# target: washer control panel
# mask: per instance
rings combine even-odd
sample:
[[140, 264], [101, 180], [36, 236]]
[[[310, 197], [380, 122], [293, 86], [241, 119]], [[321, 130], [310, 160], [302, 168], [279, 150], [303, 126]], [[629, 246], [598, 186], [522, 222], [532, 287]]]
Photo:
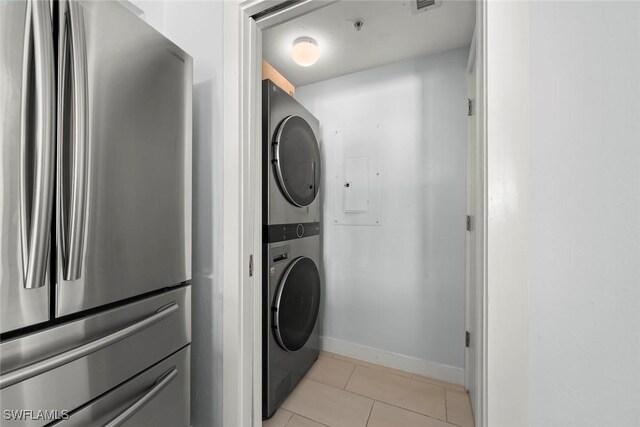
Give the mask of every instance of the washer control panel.
[[319, 235], [320, 233], [320, 225], [319, 221], [314, 223], [280, 224], [267, 226], [265, 230], [265, 243], [272, 243], [296, 239]]

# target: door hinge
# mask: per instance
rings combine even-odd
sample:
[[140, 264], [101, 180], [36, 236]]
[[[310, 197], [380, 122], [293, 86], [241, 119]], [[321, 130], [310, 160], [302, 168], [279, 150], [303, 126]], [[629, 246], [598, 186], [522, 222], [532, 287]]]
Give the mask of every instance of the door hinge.
[[470, 347], [471, 333], [469, 331], [465, 331], [465, 347]]
[[472, 231], [472, 216], [468, 215], [466, 217], [466, 230], [468, 231]]
[[251, 278], [253, 276], [254, 268], [253, 254], [251, 254], [249, 258], [249, 274]]
[[473, 114], [473, 102], [471, 98], [468, 98], [468, 109], [467, 114], [468, 116], [472, 116]]

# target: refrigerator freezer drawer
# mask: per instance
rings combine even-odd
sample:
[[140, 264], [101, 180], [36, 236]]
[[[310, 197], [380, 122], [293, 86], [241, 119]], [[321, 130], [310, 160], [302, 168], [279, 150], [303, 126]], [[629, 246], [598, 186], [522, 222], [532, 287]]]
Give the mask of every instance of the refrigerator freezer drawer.
[[[186, 286], [97, 314], [57, 326], [0, 344], [0, 409], [4, 418], [7, 410], [25, 410], [29, 411], [48, 410], [72, 410], [99, 396], [190, 343], [191, 337], [190, 314], [190, 287]], [[28, 420], [15, 425], [28, 426], [42, 425], [41, 420]], [[14, 425], [3, 418], [2, 425]]]
[[86, 406], [74, 413], [70, 413], [69, 419], [53, 424], [58, 427], [115, 426], [146, 427], [189, 427], [190, 363], [190, 345], [175, 354], [140, 374]]

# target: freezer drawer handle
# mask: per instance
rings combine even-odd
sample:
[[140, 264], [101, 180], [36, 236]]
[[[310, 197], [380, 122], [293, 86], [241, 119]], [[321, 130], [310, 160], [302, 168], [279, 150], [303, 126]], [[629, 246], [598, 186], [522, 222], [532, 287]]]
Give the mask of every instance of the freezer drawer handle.
[[31, 364], [4, 374], [0, 378], [0, 390], [12, 385], [28, 379], [47, 371], [51, 370], [95, 352], [113, 344], [139, 332], [149, 327], [175, 313], [179, 310], [179, 306], [174, 300], [174, 302], [159, 309], [152, 315], [125, 328], [70, 350], [57, 355]]
[[167, 386], [178, 374], [176, 367], [174, 365], [172, 368], [159, 377], [151, 388], [131, 405], [103, 427], [119, 427], [127, 420], [137, 413], [145, 405], [149, 402]]

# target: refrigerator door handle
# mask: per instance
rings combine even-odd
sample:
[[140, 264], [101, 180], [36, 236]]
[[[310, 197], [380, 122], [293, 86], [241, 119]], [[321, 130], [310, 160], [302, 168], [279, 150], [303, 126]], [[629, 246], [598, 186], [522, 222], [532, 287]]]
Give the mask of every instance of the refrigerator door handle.
[[[69, 52], [68, 22], [69, 18], [66, 10], [59, 15], [58, 60], [58, 61], [57, 122], [57, 177], [56, 181], [57, 185], [57, 198], [56, 202], [57, 220], [57, 241], [59, 254], [61, 255], [63, 276], [66, 270], [67, 258], [68, 215], [67, 190], [68, 186], [66, 181], [68, 176], [65, 160], [65, 151], [66, 143], [65, 139], [67, 130], [67, 119], [68, 109], [65, 107], [68, 102], [68, 83], [67, 85], [69, 71], [67, 63]], [[63, 2], [60, 7], [65, 7]]]
[[[54, 142], [55, 96], [53, 41], [50, 3], [40, 1], [30, 1], [31, 23], [34, 45], [36, 119], [35, 124], [35, 172], [33, 185], [32, 218], [27, 219], [25, 214], [21, 215], [22, 219], [29, 221], [27, 266], [24, 287], [28, 289], [43, 287], [46, 279], [50, 241], [50, 227], [53, 203]], [[26, 211], [26, 182], [20, 186], [24, 192], [22, 199]], [[22, 142], [26, 144], [26, 136]], [[25, 178], [25, 170], [21, 176]], [[23, 236], [27, 233], [23, 231]]]
[[175, 366], [174, 366], [163, 374], [155, 381], [154, 385], [139, 398], [118, 415], [106, 424], [104, 427], [119, 427], [141, 409], [166, 387], [177, 376], [178, 372]]
[[72, 107], [73, 125], [72, 131], [73, 147], [71, 151], [73, 153], [70, 195], [68, 233], [66, 245], [67, 250], [65, 267], [63, 276], [64, 280], [76, 280], [80, 278], [81, 274], [84, 240], [87, 174], [86, 167], [87, 132], [87, 89], [88, 85], [86, 47], [83, 11], [76, 0], [67, 1], [70, 33], [71, 72], [73, 99]]
[[143, 319], [124, 328], [112, 333], [49, 358], [42, 360], [14, 370], [0, 376], [0, 390], [10, 386], [66, 364], [95, 352], [116, 343], [145, 329], [174, 314], [179, 311], [179, 305], [175, 301], [158, 309], [154, 314]]
[[33, 24], [31, 3], [29, 0], [26, 4], [26, 17], [24, 37], [21, 98], [20, 161], [20, 230], [22, 253], [23, 277], [23, 286], [26, 285], [26, 275], [29, 262], [29, 244], [31, 212], [31, 199], [29, 181], [32, 171], [27, 160], [30, 154], [27, 147], [30, 142], [29, 128], [31, 124], [29, 115], [31, 106], [30, 105], [32, 95], [30, 85], [31, 81], [31, 73], [33, 65], [33, 33], [32, 28]]

